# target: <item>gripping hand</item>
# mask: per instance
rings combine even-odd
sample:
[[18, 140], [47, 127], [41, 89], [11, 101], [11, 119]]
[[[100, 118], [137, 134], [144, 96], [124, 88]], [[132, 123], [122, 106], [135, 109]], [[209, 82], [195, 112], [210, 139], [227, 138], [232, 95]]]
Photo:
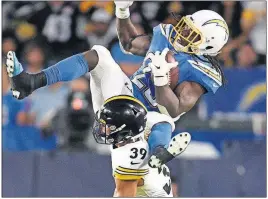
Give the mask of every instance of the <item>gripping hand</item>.
[[133, 3], [133, 1], [114, 1], [114, 2], [116, 6], [116, 11], [115, 13], [117, 18], [121, 19], [125, 19], [129, 17], [130, 15], [129, 8]]
[[149, 66], [150, 67], [153, 75], [154, 81], [155, 86], [163, 86], [168, 85], [170, 84], [170, 80], [169, 73], [170, 69], [177, 67], [178, 63], [179, 62], [175, 62], [169, 63], [166, 61], [166, 56], [169, 50], [170, 49], [166, 48], [162, 51], [161, 55], [159, 51], [156, 51], [156, 54], [150, 53], [146, 56], [151, 59], [151, 63], [150, 61]]

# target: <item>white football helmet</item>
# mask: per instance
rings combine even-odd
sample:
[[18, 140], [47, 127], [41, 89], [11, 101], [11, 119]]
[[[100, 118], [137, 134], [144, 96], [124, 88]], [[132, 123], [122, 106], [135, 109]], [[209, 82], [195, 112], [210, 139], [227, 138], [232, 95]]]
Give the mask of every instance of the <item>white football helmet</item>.
[[170, 42], [176, 50], [188, 53], [199, 55], [206, 55], [215, 56], [220, 53], [220, 51], [227, 42], [229, 37], [229, 33], [228, 26], [223, 18], [217, 13], [213, 11], [209, 10], [200, 10], [191, 15], [188, 15], [180, 19], [176, 26], [174, 26], [170, 33], [169, 38]]

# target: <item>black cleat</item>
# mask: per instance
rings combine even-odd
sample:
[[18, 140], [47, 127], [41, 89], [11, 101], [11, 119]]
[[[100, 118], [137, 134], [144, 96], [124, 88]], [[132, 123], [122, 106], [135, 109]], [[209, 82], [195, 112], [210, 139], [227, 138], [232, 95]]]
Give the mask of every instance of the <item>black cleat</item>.
[[10, 80], [11, 85], [11, 89], [13, 96], [14, 97], [18, 99], [22, 99], [26, 97], [32, 93], [33, 91], [32, 87], [34, 79], [33, 80], [32, 75], [25, 72], [24, 72], [21, 64], [16, 57], [15, 52], [11, 51], [10, 50], [7, 54], [6, 63], [7, 72]]
[[164, 164], [165, 164], [173, 159], [180, 154], [185, 151], [185, 150], [188, 146], [191, 140], [191, 136], [189, 133], [185, 132], [183, 132], [173, 137], [169, 144], [168, 148], [167, 149], [162, 146], [157, 147], [154, 152], [149, 161], [148, 162], [149, 166], [153, 168], [158, 168]]

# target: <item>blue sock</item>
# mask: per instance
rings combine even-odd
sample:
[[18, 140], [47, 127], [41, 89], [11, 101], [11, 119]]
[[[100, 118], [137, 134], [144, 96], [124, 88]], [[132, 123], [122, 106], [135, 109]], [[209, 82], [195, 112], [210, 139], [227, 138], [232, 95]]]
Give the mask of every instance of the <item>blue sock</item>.
[[88, 66], [87, 62], [82, 54], [78, 54], [73, 56], [72, 56], [63, 60], [52, 66], [44, 70], [43, 70], [46, 76], [47, 81], [47, 85], [49, 85], [53, 84], [57, 82], [66, 81], [70, 81], [78, 78], [88, 72]]
[[172, 130], [172, 126], [168, 123], [160, 123], [155, 125], [154, 125], [149, 136], [148, 141], [150, 154], [152, 154], [154, 150], [157, 146], [164, 146], [166, 149], [171, 139]]

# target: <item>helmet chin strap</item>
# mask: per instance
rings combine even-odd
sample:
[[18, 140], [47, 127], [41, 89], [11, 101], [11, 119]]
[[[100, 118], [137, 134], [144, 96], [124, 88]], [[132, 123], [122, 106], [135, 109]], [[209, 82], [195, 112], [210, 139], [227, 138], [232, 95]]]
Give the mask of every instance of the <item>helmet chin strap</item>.
[[203, 55], [208, 56], [212, 56], [213, 57], [218, 55], [221, 51], [219, 51], [215, 53], [206, 53], [206, 50], [204, 49], [199, 49], [199, 52], [194, 54], [198, 55], [202, 55], [205, 56]]
[[221, 51], [220, 51], [216, 53], [214, 53], [202, 54], [205, 55], [214, 57], [218, 55]]

